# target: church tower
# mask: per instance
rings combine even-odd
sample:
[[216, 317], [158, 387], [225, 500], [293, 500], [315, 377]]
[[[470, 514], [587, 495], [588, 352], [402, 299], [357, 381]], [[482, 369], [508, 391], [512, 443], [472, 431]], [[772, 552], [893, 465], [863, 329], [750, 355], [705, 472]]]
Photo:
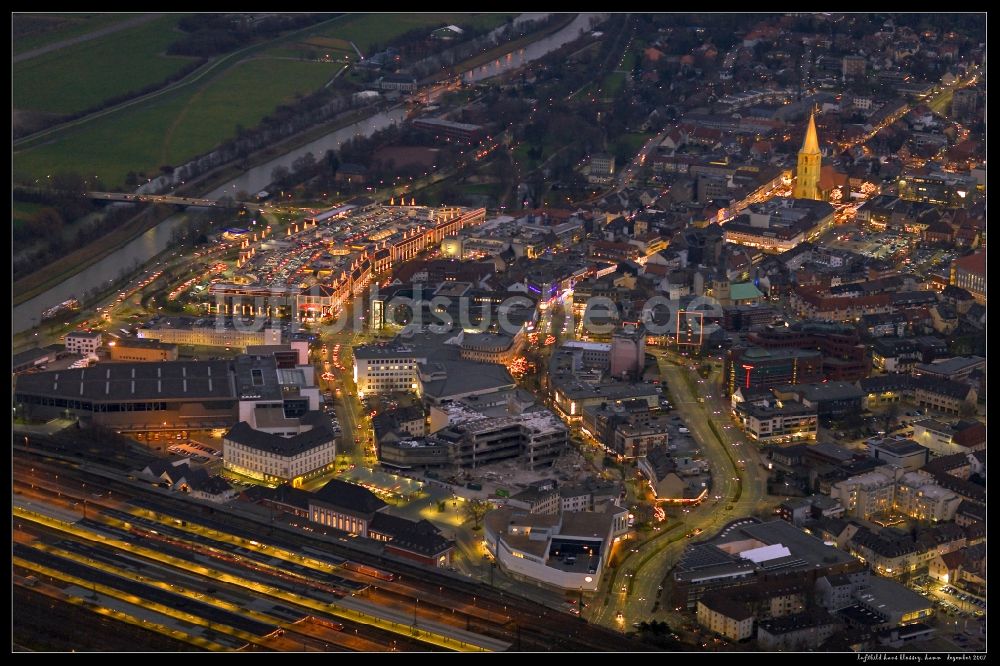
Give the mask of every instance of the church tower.
[[809, 124], [803, 145], [798, 154], [796, 177], [793, 193], [793, 198], [821, 200], [819, 187], [821, 164], [821, 155], [813, 112], [810, 116]]

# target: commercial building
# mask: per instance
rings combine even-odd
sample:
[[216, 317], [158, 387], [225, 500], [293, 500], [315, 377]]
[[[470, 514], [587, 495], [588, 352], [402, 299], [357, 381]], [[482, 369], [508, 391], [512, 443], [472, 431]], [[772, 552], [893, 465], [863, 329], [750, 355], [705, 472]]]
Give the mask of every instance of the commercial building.
[[673, 573], [673, 588], [670, 601], [671, 605], [695, 608], [698, 601], [714, 591], [723, 591], [730, 596], [745, 586], [778, 581], [813, 584], [820, 577], [832, 574], [861, 571], [865, 566], [849, 554], [837, 549], [783, 520], [763, 521], [748, 517], [730, 521], [713, 538], [687, 546]]
[[648, 403], [642, 400], [626, 400], [619, 403], [604, 403], [584, 406], [582, 418], [582, 428], [601, 444], [610, 452], [626, 458], [635, 458], [644, 456], [654, 448], [667, 446], [667, 418], [660, 410], [650, 410]]
[[973, 198], [968, 196], [976, 190], [975, 179], [968, 175], [946, 172], [931, 172], [927, 173], [904, 173], [897, 182], [900, 199], [911, 201], [917, 201], [953, 207], [963, 207]]
[[953, 424], [934, 419], [924, 419], [912, 423], [913, 429], [913, 440], [919, 444], [928, 448], [935, 456], [946, 456], [954, 454], [966, 454], [975, 451], [984, 451], [986, 446], [986, 427], [982, 422], [971, 420], [959, 421]]
[[193, 429], [227, 427], [234, 422], [237, 404], [229, 363], [224, 361], [177, 361], [149, 363], [107, 363], [88, 368], [41, 372], [17, 376], [15, 388], [15, 404], [37, 418], [49, 419], [59, 417], [74, 416], [84, 421], [123, 430]]
[[155, 340], [169, 344], [220, 347], [242, 350], [254, 345], [280, 345], [282, 341], [282, 329], [275, 327], [266, 327], [262, 321], [256, 321], [254, 325], [247, 325], [246, 330], [234, 326], [232, 321], [213, 318], [194, 319], [182, 317], [173, 317], [157, 320], [139, 328], [137, 332], [137, 338]]
[[333, 479], [316, 492], [307, 495], [308, 517], [312, 522], [383, 543], [385, 552], [431, 567], [446, 567], [450, 565], [454, 542], [444, 537], [439, 530], [426, 520], [413, 521], [392, 515], [388, 511], [388, 505], [367, 489], [361, 486]]
[[737, 387], [748, 388], [772, 388], [790, 384], [805, 384], [823, 381], [823, 357], [821, 352], [797, 349], [779, 349], [769, 350], [757, 347], [736, 347], [727, 351], [724, 368], [724, 375], [726, 379], [727, 395], [732, 395]]
[[102, 343], [102, 336], [101, 332], [74, 331], [66, 334], [65, 341], [65, 347], [67, 352], [85, 356], [97, 353], [97, 349], [101, 347]]
[[620, 509], [603, 512], [561, 512], [557, 514], [531, 513], [505, 506], [488, 513], [484, 521], [484, 536], [486, 547], [502, 570], [513, 577], [564, 591], [594, 592], [599, 589], [600, 580], [610, 559], [614, 545], [628, 533], [628, 511]]
[[56, 361], [59, 353], [63, 351], [63, 347], [59, 345], [51, 345], [44, 348], [31, 349], [12, 355], [12, 372], [16, 374], [43, 368], [49, 364]]
[[858, 596], [860, 605], [882, 616], [890, 626], [903, 626], [923, 622], [931, 618], [934, 612], [933, 601], [892, 580], [878, 576], [872, 576], [866, 589], [862, 590]]
[[644, 328], [640, 326], [627, 329], [617, 329], [612, 335], [610, 353], [610, 375], [618, 380], [628, 378], [637, 379], [644, 367], [645, 361], [645, 346], [646, 336]]
[[957, 357], [939, 360], [929, 363], [919, 363], [914, 366], [913, 371], [914, 376], [925, 376], [935, 379], [962, 382], [968, 380], [971, 374], [976, 371], [986, 371], [986, 358], [977, 356]]
[[502, 334], [482, 333], [464, 334], [460, 346], [460, 354], [462, 359], [486, 363], [509, 365], [522, 351], [526, 336], [523, 329], [519, 329], [518, 333], [514, 336]]
[[353, 378], [358, 390], [358, 395], [362, 398], [367, 395], [395, 392], [409, 392], [418, 390], [418, 364], [427, 362], [427, 353], [407, 343], [377, 343], [353, 348], [354, 363], [353, 368]]
[[881, 460], [887, 464], [910, 471], [918, 470], [928, 463], [930, 459], [930, 450], [912, 440], [903, 438], [894, 438], [890, 439], [869, 440], [868, 444], [871, 457], [877, 460]]
[[296, 434], [290, 436], [273, 434], [252, 428], [247, 422], [239, 422], [223, 436], [223, 455], [224, 467], [233, 472], [266, 483], [291, 483], [293, 487], [299, 487], [304, 481], [332, 470], [336, 459], [336, 437], [326, 417], [318, 412], [310, 412], [299, 420]]
[[832, 227], [834, 209], [829, 203], [804, 198], [775, 198], [763, 203], [750, 205], [746, 211], [723, 225], [725, 242], [758, 248], [765, 252], [776, 254], [789, 251], [804, 242], [814, 242]]
[[484, 128], [478, 125], [456, 122], [438, 118], [420, 118], [411, 122], [414, 128], [430, 131], [436, 136], [473, 144], [478, 143], [484, 135]]
[[821, 383], [785, 385], [773, 388], [772, 392], [777, 399], [784, 400], [796, 400], [806, 407], [815, 409], [817, 416], [822, 419], [838, 419], [862, 412], [863, 395], [860, 389], [855, 385], [844, 381], [830, 381]]
[[178, 357], [178, 349], [176, 344], [165, 343], [157, 340], [130, 338], [122, 338], [108, 343], [109, 357], [111, 361], [176, 361]]
[[829, 381], [856, 381], [869, 375], [871, 366], [866, 347], [855, 327], [823, 321], [804, 321], [795, 323], [790, 326], [770, 326], [751, 332], [747, 335], [748, 344], [765, 349], [788, 349], [819, 350], [823, 355], [823, 368], [824, 378]]
[[816, 407], [793, 400], [772, 398], [737, 402], [733, 409], [733, 414], [740, 428], [752, 440], [762, 444], [794, 444], [806, 441], [815, 441], [818, 421]]

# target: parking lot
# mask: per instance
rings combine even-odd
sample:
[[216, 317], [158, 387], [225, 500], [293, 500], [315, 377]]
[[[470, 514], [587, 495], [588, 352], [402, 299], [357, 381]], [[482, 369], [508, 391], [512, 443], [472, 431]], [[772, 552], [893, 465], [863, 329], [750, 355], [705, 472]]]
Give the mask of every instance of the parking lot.
[[193, 461], [204, 464], [221, 459], [222, 454], [219, 450], [191, 440], [179, 440], [169, 446], [167, 450], [171, 453], [191, 458]]

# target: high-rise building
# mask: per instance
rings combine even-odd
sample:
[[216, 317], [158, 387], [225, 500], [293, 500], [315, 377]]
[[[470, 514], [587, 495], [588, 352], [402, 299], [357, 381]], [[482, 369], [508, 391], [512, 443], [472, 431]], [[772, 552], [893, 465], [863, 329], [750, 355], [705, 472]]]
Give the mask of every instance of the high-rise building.
[[821, 200], [819, 186], [822, 154], [819, 147], [818, 138], [815, 122], [815, 113], [811, 113], [807, 131], [803, 145], [798, 154], [796, 177], [793, 193], [793, 197], [797, 199], [804, 199]]

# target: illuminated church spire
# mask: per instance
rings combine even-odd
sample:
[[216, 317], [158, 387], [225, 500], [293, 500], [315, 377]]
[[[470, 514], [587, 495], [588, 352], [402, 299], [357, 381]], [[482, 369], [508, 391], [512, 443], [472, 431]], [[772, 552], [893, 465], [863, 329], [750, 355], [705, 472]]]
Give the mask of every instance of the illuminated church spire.
[[815, 112], [811, 112], [810, 118], [805, 138], [801, 149], [798, 154], [796, 180], [792, 197], [817, 200], [821, 199], [819, 188], [821, 161], [822, 156], [820, 151], [815, 121]]

